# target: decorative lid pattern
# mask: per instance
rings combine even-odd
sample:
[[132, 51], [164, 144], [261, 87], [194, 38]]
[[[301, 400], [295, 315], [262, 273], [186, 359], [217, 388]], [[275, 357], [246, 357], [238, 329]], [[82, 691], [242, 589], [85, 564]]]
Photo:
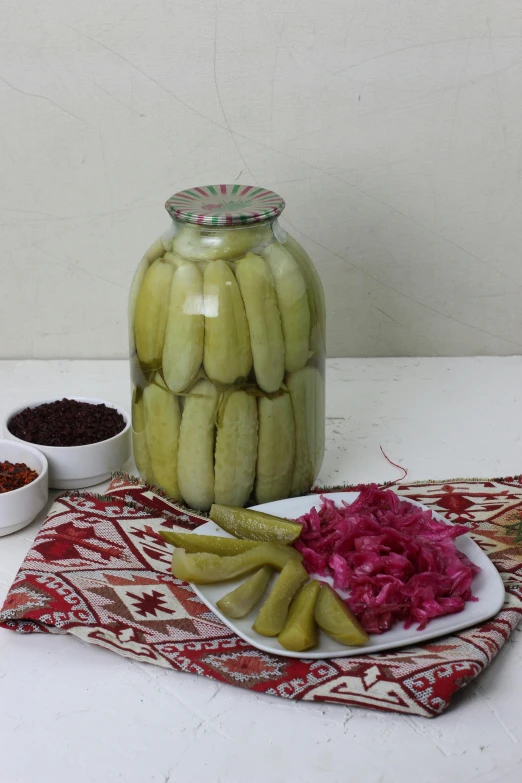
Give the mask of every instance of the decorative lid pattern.
[[276, 193], [267, 189], [250, 185], [246, 186], [238, 184], [219, 184], [188, 189], [176, 193], [167, 200], [165, 206], [171, 217], [184, 222], [217, 227], [256, 223], [276, 218], [284, 209], [286, 202]]

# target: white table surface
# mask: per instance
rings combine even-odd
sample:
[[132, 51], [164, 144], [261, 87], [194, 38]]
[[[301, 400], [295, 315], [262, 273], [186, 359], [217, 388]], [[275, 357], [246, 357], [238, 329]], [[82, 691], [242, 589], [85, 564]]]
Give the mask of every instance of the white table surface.
[[[156, 783], [346, 783], [359, 780], [365, 783], [468, 783], [510, 782], [522, 780], [522, 634], [519, 628], [488, 671], [456, 697], [448, 713], [431, 720], [332, 705], [291, 702], [255, 694], [206, 679], [134, 662], [67, 636], [36, 635], [24, 636], [0, 629], [0, 780], [4, 783]], [[324, 484], [395, 479], [399, 473], [380, 455], [380, 444], [392, 460], [408, 467], [410, 480], [507, 475], [522, 471], [522, 357], [492, 358], [330, 360], [327, 375], [327, 452], [320, 479]], [[51, 396], [82, 395], [106, 398], [129, 407], [127, 363], [123, 361], [0, 361], [0, 417], [21, 401]], [[0, 601], [4, 596], [41, 524], [43, 515], [26, 529], [0, 540]]]

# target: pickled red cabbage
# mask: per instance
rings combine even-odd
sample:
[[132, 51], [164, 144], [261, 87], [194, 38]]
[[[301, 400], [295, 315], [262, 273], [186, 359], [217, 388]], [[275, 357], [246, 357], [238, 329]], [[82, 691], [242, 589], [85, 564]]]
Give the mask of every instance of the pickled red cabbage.
[[379, 490], [375, 484], [364, 488], [352, 504], [343, 502], [339, 508], [333, 500], [321, 497], [321, 506], [296, 520], [302, 525], [302, 534], [293, 545], [302, 553], [304, 566], [310, 574], [333, 577], [334, 589], [348, 592], [347, 604], [367, 632], [377, 634], [389, 630], [395, 622], [403, 620], [406, 628], [417, 622], [421, 631], [432, 618], [462, 611], [467, 601], [478, 600], [472, 596], [472, 579], [481, 570], [456, 548], [454, 539], [469, 531], [464, 526], [446, 524], [435, 519], [431, 511], [422, 509], [400, 498], [390, 490]]

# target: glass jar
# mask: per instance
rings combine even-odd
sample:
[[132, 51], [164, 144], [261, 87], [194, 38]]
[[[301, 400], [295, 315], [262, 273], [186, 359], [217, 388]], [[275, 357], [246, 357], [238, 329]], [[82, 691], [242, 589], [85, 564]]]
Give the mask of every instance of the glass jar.
[[303, 248], [282, 229], [277, 220], [285, 205], [281, 197], [266, 189], [235, 184], [198, 187], [175, 194], [165, 203], [173, 225], [145, 252], [134, 277], [130, 293], [129, 314], [134, 460], [144, 480], [161, 488], [167, 496], [196, 509], [208, 510], [212, 503], [240, 506], [305, 494], [313, 484], [322, 463], [324, 448], [324, 391], [325, 313], [323, 289], [315, 268]]

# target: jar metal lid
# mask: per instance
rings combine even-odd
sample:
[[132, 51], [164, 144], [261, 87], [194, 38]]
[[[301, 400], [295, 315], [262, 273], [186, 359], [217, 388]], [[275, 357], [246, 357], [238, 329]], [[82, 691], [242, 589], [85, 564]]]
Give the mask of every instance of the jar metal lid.
[[167, 200], [165, 207], [171, 217], [182, 222], [216, 227], [258, 223], [276, 218], [284, 209], [285, 203], [281, 196], [271, 190], [251, 185], [246, 186], [238, 184], [220, 184], [192, 188], [178, 192]]

